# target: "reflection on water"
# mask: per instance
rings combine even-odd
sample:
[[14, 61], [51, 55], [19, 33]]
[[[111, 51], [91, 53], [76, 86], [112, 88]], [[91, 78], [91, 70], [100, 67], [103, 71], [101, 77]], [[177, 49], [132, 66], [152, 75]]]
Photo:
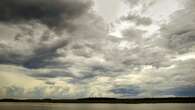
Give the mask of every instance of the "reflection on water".
[[195, 108], [195, 104], [58, 104], [40, 103], [0, 103], [0, 110], [194, 110]]

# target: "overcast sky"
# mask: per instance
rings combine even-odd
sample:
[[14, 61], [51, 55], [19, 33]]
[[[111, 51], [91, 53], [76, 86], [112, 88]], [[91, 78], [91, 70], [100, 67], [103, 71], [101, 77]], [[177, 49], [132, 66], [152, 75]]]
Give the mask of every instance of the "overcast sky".
[[115, 97], [120, 98], [143, 97], [195, 96], [195, 6], [195, 0], [1, 0], [0, 3], [0, 92], [0, 98], [71, 98], [94, 97]]

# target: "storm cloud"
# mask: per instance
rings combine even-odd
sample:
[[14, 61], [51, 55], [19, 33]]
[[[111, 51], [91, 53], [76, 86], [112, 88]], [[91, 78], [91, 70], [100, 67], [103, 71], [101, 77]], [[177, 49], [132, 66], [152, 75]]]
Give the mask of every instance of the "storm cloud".
[[2, 0], [0, 3], [1, 10], [0, 11], [1, 15], [0, 16], [0, 21], [2, 22], [9, 23], [13, 23], [28, 22], [29, 20], [33, 20], [38, 21], [49, 26], [53, 26], [64, 25], [64, 24], [68, 25], [68, 20], [74, 19], [75, 18], [81, 15], [87, 11], [90, 7], [91, 6], [91, 2], [86, 0], [80, 1], [82, 0]]
[[[98, 21], [92, 13], [88, 13], [91, 7], [92, 1], [82, 0], [83, 1], [77, 0], [58, 0], [54, 1], [52, 0], [48, 1], [44, 0], [39, 1], [23, 0], [18, 1], [12, 0], [9, 1], [1, 1], [2, 8], [1, 9], [2, 13], [0, 16], [1, 27], [2, 33], [0, 44], [0, 51], [1, 49], [0, 55], [1, 57], [0, 62], [6, 64], [13, 64], [22, 65], [28, 68], [37, 68], [44, 67], [51, 64], [56, 64], [56, 61], [52, 62], [51, 59], [58, 56], [57, 50], [66, 46], [75, 39], [83, 36], [79, 36], [85, 31], [80, 28], [83, 27], [94, 29], [89, 27], [87, 23], [90, 22], [90, 17], [94, 17], [94, 20]], [[8, 34], [8, 30], [12, 30], [11, 34]], [[69, 31], [73, 29], [75, 32]], [[92, 31], [87, 33], [93, 33]], [[94, 30], [90, 30], [93, 31], [98, 31]], [[22, 46], [25, 45], [25, 47]]]

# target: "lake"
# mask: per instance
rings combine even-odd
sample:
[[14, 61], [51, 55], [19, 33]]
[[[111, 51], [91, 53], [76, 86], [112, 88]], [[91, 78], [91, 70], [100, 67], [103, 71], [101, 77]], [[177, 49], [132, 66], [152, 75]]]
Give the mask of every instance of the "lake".
[[52, 103], [11, 103], [1, 102], [0, 105], [0, 110], [194, 110], [195, 108], [195, 104], [74, 104]]

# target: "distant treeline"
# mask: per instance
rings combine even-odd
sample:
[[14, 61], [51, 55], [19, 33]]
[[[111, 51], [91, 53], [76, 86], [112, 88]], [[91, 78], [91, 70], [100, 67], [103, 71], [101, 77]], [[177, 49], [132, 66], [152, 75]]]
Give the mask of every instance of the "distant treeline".
[[135, 98], [125, 99], [109, 98], [90, 98], [74, 99], [0, 99], [0, 102], [24, 102], [41, 103], [127, 103], [131, 104], [148, 103], [195, 103], [195, 97], [168, 97], [166, 98]]

